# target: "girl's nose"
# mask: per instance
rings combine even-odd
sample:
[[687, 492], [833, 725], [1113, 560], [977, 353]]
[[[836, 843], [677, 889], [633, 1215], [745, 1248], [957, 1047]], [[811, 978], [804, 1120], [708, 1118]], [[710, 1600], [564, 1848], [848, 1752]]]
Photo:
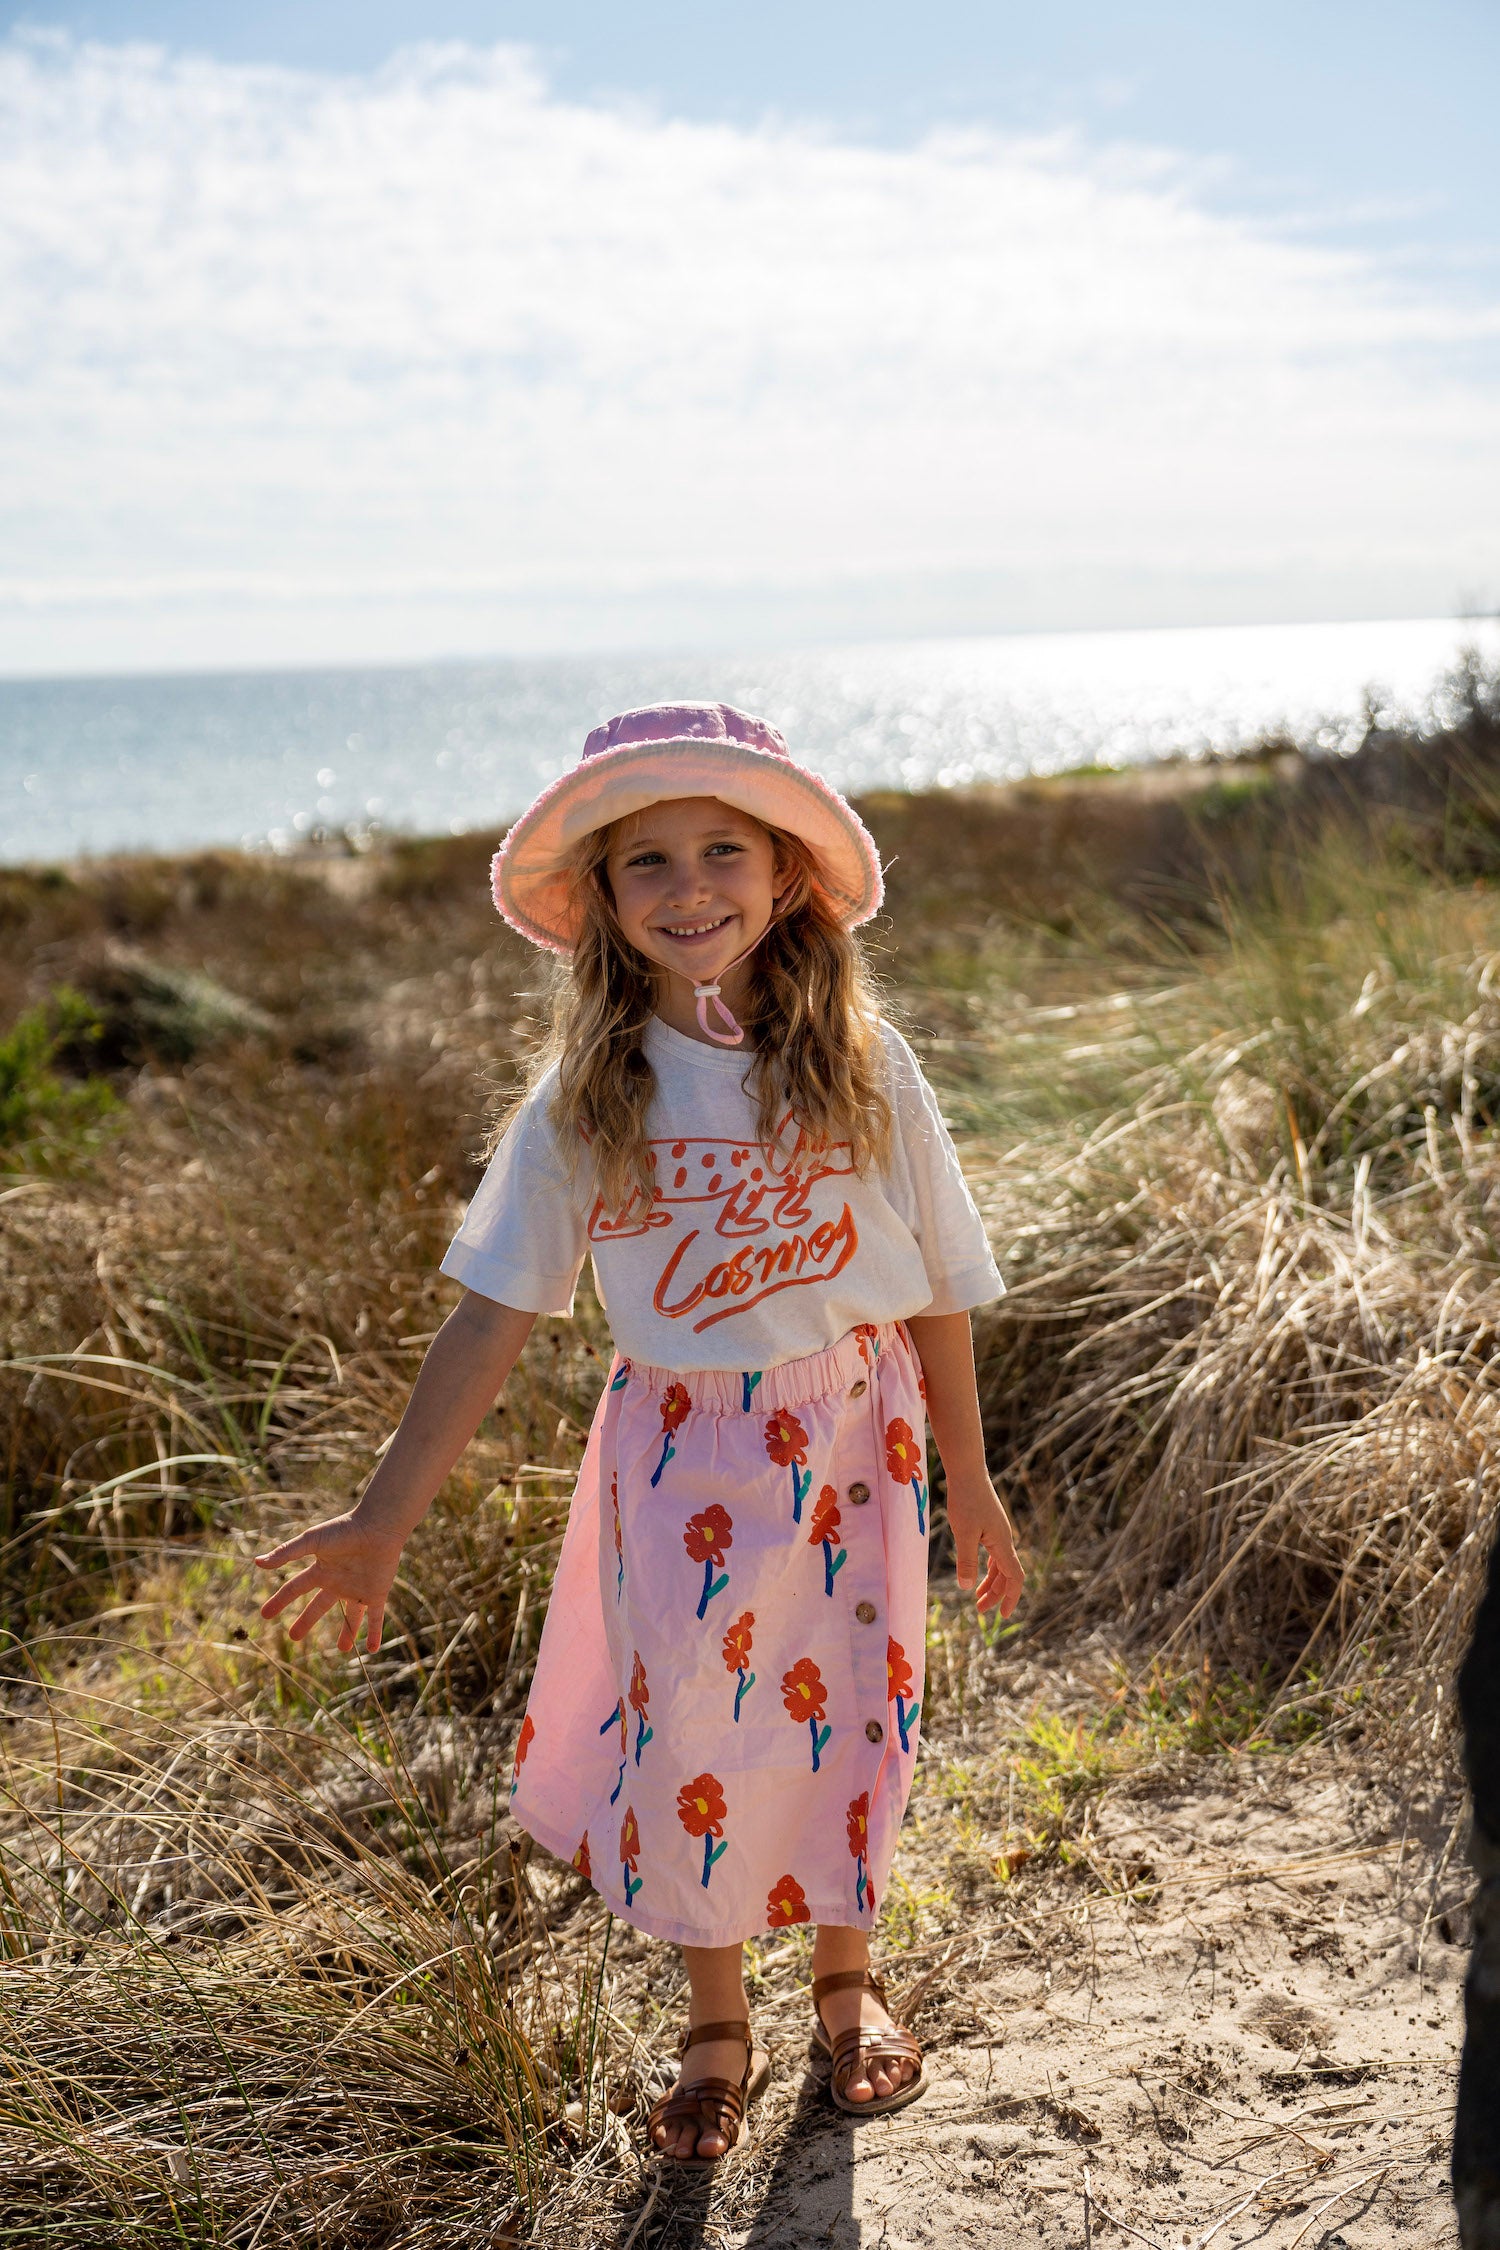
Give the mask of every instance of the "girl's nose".
[[712, 885], [704, 870], [690, 866], [679, 871], [675, 871], [670, 889], [670, 903], [675, 909], [699, 905], [712, 894]]

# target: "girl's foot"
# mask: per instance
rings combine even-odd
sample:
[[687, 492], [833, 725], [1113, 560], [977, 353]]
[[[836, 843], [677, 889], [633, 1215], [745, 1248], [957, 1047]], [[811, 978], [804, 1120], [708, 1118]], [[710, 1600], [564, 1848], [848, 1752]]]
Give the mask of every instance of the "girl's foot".
[[[897, 2031], [895, 2021], [881, 1999], [869, 1988], [831, 1992], [822, 1997], [819, 2013], [833, 2041], [842, 2033], [855, 2027]], [[914, 2080], [922, 2068], [919, 2059], [910, 2056], [881, 2058], [878, 2051], [867, 2065], [862, 2057], [842, 2088], [849, 2100], [859, 2102], [882, 2099]]]
[[[655, 2149], [664, 2157], [680, 2163], [713, 2163], [748, 2137], [743, 2118], [745, 2105], [762, 2090], [769, 2072], [765, 2056], [750, 2046], [748, 2022], [743, 2036], [702, 2037], [693, 2032], [683, 2049], [677, 2081], [669, 2094], [653, 2106], [648, 2132]], [[704, 2028], [727, 2031], [727, 2025]]]

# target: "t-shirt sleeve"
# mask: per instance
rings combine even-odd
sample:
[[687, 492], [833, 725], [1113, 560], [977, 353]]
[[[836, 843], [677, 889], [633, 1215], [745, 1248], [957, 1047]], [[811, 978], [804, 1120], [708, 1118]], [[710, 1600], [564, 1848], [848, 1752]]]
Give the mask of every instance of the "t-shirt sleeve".
[[441, 1263], [441, 1271], [475, 1292], [516, 1309], [556, 1315], [571, 1314], [576, 1282], [589, 1247], [581, 1193], [563, 1156], [547, 1112], [554, 1085], [550, 1072], [515, 1116], [488, 1165], [462, 1223]]
[[909, 1045], [891, 1025], [881, 1024], [888, 1062], [888, 1091], [893, 1107], [893, 1149], [888, 1185], [891, 1201], [919, 1244], [932, 1294], [923, 1314], [936, 1315], [970, 1309], [990, 1302], [1004, 1293], [1004, 1283], [936, 1096]]

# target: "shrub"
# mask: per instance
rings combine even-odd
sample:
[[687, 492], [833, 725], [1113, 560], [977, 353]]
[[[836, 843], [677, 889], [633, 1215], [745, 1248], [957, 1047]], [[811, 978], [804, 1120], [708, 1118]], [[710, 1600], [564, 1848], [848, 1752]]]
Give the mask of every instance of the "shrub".
[[84, 1137], [115, 1105], [115, 1097], [104, 1079], [88, 1075], [80, 1081], [63, 1078], [54, 1066], [63, 1052], [83, 1053], [99, 1039], [102, 1027], [97, 1015], [80, 993], [67, 986], [58, 988], [45, 1003], [26, 1012], [0, 1040], [0, 1151], [8, 1151], [12, 1162], [21, 1149], [33, 1154], [39, 1144], [52, 1147]]

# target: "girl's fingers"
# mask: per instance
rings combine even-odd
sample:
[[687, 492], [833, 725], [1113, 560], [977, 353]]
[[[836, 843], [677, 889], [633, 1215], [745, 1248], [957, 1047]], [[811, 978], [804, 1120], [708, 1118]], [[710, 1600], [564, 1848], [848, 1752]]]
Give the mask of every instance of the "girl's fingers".
[[1014, 1552], [1003, 1563], [993, 1566], [1000, 1581], [999, 1605], [1002, 1618], [1009, 1619], [1018, 1605], [1025, 1585], [1025, 1572]]
[[289, 1629], [289, 1638], [296, 1642], [304, 1639], [333, 1606], [337, 1597], [331, 1593], [325, 1591], [316, 1595]]
[[366, 1652], [371, 1655], [377, 1652], [381, 1644], [381, 1633], [385, 1605], [382, 1599], [369, 1605], [366, 1617]]
[[1025, 1582], [1025, 1574], [1011, 1538], [1007, 1537], [1002, 1548], [992, 1547], [988, 1539], [983, 1540], [988, 1565], [976, 1594], [976, 1606], [982, 1613], [998, 1605], [1002, 1618], [1008, 1619], [1018, 1604]]
[[321, 1567], [316, 1558], [309, 1566], [273, 1593], [261, 1607], [261, 1616], [268, 1620], [276, 1617], [290, 1604], [319, 1584], [322, 1573]]
[[266, 1571], [316, 1553], [316, 1534], [310, 1530], [288, 1540], [265, 1553], [253, 1557], [256, 1566]]
[[343, 1613], [343, 1623], [338, 1636], [337, 1646], [343, 1654], [352, 1653], [357, 1643], [360, 1625], [365, 1615], [366, 1605], [359, 1600], [345, 1600], [342, 1605]]

